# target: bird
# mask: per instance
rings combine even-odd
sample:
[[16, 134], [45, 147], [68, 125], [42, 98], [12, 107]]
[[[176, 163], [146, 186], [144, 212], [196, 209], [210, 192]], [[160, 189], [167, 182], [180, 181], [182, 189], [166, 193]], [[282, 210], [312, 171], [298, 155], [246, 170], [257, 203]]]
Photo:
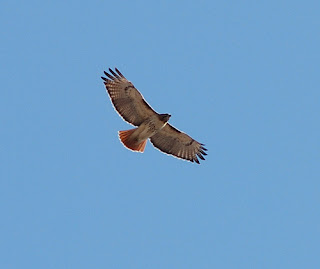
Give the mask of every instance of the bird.
[[162, 114], [157, 113], [146, 101], [141, 94], [130, 81], [126, 79], [122, 73], [116, 67], [114, 72], [110, 67], [108, 72], [104, 71], [105, 77], [101, 77], [104, 83], [106, 90], [117, 113], [121, 116], [123, 120], [138, 128], [127, 130], [119, 131], [119, 138], [123, 145], [130, 150], [137, 152], [144, 152], [148, 138], [151, 144], [158, 149], [163, 152], [178, 158], [199, 164], [199, 159], [203, 160], [207, 150], [204, 145], [195, 140], [185, 133], [177, 129], [168, 123], [171, 115], [166, 113]]

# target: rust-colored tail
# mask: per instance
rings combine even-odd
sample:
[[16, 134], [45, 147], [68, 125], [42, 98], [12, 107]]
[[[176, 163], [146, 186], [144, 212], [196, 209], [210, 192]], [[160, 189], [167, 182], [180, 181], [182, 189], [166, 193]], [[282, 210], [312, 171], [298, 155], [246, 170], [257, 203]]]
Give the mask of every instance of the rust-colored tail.
[[145, 140], [140, 143], [135, 142], [133, 138], [131, 137], [132, 133], [137, 129], [129, 129], [131, 130], [119, 131], [119, 136], [121, 141], [124, 145], [126, 147], [131, 150], [140, 152], [144, 152], [145, 147], [147, 142], [147, 140]]

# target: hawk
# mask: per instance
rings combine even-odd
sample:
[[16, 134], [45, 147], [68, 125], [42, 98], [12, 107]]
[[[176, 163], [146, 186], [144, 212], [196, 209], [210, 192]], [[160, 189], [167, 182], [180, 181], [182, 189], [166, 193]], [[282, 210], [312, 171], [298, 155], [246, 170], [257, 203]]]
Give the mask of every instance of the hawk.
[[124, 146], [133, 151], [144, 152], [145, 147], [148, 139], [150, 139], [151, 143], [158, 149], [163, 152], [188, 161], [199, 163], [198, 157], [204, 161], [203, 155], [208, 155], [204, 152], [208, 150], [203, 145], [186, 134], [178, 130], [169, 124], [168, 121], [171, 115], [167, 114], [159, 114], [153, 110], [140, 93], [131, 82], [127, 80], [116, 67], [114, 71], [109, 68], [110, 74], [104, 71], [104, 73], [108, 78], [102, 77], [107, 91], [115, 109], [124, 120], [137, 127], [131, 130], [119, 131], [119, 137]]

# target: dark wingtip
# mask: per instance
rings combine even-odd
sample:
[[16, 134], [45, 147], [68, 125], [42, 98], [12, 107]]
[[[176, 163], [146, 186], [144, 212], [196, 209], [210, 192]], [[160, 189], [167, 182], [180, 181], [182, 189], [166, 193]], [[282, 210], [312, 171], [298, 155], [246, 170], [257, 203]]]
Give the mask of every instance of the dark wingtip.
[[113, 71], [113, 70], [109, 68], [109, 70], [115, 78], [119, 78], [119, 75]]
[[123, 78], [124, 78], [123, 74], [116, 68], [115, 67], [115, 71]]
[[[109, 79], [114, 80], [115, 78], [111, 75], [105, 71], [104, 72], [104, 73]], [[110, 68], [109, 69], [112, 73], [112, 70]]]
[[199, 143], [201, 145], [201, 149], [206, 150], [208, 150], [204, 147], [205, 145], [206, 144]]
[[102, 78], [105, 82], [106, 81], [108, 80], [106, 78], [101, 76], [101, 80]]
[[206, 155], [208, 154], [203, 150], [200, 148], [199, 151], [201, 154]]

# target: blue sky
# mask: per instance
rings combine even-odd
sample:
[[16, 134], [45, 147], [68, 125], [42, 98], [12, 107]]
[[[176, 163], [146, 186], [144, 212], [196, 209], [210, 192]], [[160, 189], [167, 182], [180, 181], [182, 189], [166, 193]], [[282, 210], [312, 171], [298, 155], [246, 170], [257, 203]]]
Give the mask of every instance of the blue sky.
[[[0, 206], [1, 218], [0, 268], [26, 268], [198, 268], [319, 268], [320, 212], [319, 174], [320, 170], [319, 84], [320, 36], [319, 1], [44, 1], [2, 1], [0, 10], [1, 34], [1, 91]], [[159, 113], [171, 113], [170, 123], [207, 146], [209, 155], [199, 166], [161, 153], [148, 143], [144, 154], [134, 153], [124, 148], [117, 138], [117, 131], [133, 128], [123, 121], [113, 109], [100, 77], [108, 67], [117, 67], [142, 93], [151, 106]]]

